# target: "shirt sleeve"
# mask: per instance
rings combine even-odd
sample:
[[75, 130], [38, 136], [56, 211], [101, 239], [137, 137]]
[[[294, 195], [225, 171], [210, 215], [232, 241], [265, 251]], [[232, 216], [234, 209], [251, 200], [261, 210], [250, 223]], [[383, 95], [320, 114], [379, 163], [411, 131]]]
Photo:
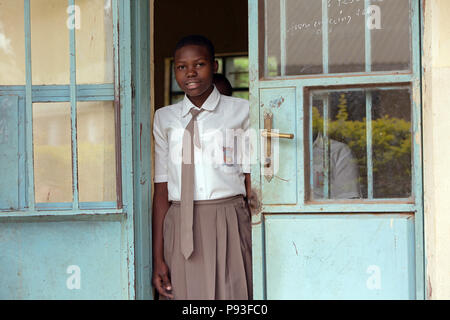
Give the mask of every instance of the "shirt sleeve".
[[167, 164], [169, 151], [168, 138], [166, 132], [161, 124], [161, 117], [158, 109], [155, 113], [154, 117], [153, 134], [155, 142], [155, 171], [154, 182], [159, 183], [168, 182], [168, 169]]
[[331, 191], [331, 195], [333, 199], [345, 199], [360, 198], [361, 196], [359, 180], [359, 172], [358, 168], [357, 159], [353, 155], [351, 150], [347, 145], [342, 145], [338, 153], [336, 154], [334, 178], [331, 185], [332, 189]]

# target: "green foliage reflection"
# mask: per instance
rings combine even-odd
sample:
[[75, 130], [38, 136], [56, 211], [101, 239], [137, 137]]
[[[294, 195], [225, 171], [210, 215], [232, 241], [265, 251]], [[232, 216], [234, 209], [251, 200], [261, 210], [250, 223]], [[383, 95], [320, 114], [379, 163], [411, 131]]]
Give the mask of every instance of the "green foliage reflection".
[[[383, 117], [372, 120], [372, 139], [373, 161], [374, 195], [377, 198], [390, 198], [409, 197], [411, 193], [411, 122], [403, 119], [388, 116], [384, 115]], [[350, 147], [358, 163], [360, 170], [360, 180], [361, 186], [366, 186], [362, 189], [365, 197], [367, 195], [367, 149], [366, 126], [366, 119], [360, 120], [352, 120], [348, 119], [348, 115], [345, 94], [342, 94], [339, 99], [338, 112], [335, 119], [328, 121], [328, 138], [345, 143]], [[316, 136], [318, 132], [323, 132], [323, 118], [317, 107], [312, 107], [313, 127], [313, 135]]]

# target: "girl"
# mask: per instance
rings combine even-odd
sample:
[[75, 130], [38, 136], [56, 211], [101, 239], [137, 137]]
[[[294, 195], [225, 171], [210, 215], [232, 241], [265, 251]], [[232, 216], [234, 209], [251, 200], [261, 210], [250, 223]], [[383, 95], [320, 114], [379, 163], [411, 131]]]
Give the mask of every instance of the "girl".
[[[177, 299], [252, 299], [251, 250], [251, 236], [250, 213], [244, 198], [250, 191], [250, 166], [237, 163], [238, 158], [242, 159], [241, 148], [234, 143], [220, 144], [215, 137], [229, 137], [228, 132], [245, 132], [249, 125], [249, 101], [220, 94], [213, 84], [213, 76], [218, 66], [214, 58], [214, 47], [208, 39], [197, 35], [185, 37], [177, 43], [174, 56], [175, 77], [179, 86], [185, 93], [185, 98], [181, 102], [157, 110], [154, 117], [155, 159], [155, 181], [153, 209], [153, 283], [162, 298]], [[219, 152], [222, 163], [205, 163], [204, 158], [216, 158]]]

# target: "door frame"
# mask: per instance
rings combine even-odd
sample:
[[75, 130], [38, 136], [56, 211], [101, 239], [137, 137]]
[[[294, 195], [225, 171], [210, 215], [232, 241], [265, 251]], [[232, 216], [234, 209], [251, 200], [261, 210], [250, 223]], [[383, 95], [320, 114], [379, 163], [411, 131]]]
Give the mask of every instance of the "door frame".
[[136, 299], [147, 300], [154, 298], [151, 281], [152, 275], [152, 247], [151, 224], [153, 181], [153, 170], [152, 121], [154, 109], [153, 68], [153, 60], [154, 0], [131, 0], [131, 52], [130, 56], [132, 77], [131, 82], [133, 113], [132, 125], [133, 129], [133, 185], [134, 191], [133, 195], [134, 227], [134, 242], [136, 277], [135, 283]]

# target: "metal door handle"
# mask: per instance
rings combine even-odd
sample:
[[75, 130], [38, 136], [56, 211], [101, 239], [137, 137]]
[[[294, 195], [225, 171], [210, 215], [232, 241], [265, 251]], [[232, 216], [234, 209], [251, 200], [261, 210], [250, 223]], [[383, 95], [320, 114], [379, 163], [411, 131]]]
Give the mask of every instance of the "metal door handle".
[[266, 169], [265, 176], [269, 183], [273, 176], [273, 171], [271, 167], [272, 161], [272, 155], [271, 151], [272, 147], [271, 140], [273, 138], [294, 139], [294, 134], [288, 133], [284, 133], [272, 132], [273, 113], [269, 112], [270, 113], [264, 112], [264, 128], [265, 130], [261, 132], [261, 135], [266, 138], [266, 153], [265, 157], [264, 166], [267, 170]]
[[292, 139], [294, 138], [294, 134], [277, 133], [269, 131], [265, 131], [260, 134], [264, 137], [275, 138], [279, 138]]

